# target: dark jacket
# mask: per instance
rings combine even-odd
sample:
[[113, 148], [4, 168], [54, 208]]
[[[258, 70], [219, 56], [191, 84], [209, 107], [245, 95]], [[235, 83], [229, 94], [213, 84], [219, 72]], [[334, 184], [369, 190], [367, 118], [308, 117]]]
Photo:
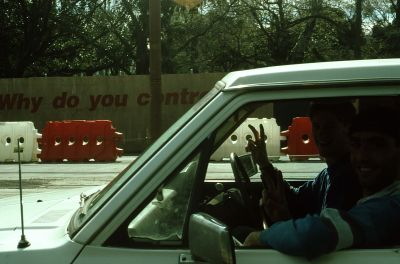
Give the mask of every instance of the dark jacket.
[[303, 217], [307, 214], [318, 214], [325, 208], [333, 208], [347, 210], [351, 208], [361, 196], [361, 190], [356, 177], [351, 168], [350, 161], [336, 164], [322, 170], [314, 180], [305, 183], [301, 186], [297, 188], [290, 188], [287, 194], [289, 207], [293, 218]]
[[400, 244], [400, 181], [396, 181], [385, 189], [371, 196], [361, 199], [354, 207], [347, 211], [330, 208], [323, 209], [319, 215], [311, 215], [309, 214], [302, 218], [279, 222], [274, 224], [268, 229], [261, 232], [260, 238], [262, 243], [280, 251], [288, 254], [312, 258], [322, 254], [345, 248], [354, 247], [379, 247]]

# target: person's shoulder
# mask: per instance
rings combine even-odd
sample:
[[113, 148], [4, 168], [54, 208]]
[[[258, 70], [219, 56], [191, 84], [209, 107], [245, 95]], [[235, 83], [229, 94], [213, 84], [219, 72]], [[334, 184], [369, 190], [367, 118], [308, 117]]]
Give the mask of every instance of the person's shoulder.
[[392, 222], [394, 218], [396, 221], [400, 221], [400, 196], [396, 195], [392, 196], [388, 195], [389, 196], [384, 196], [372, 198], [365, 201], [357, 204], [346, 213], [352, 218], [356, 219], [361, 222], [365, 222], [375, 221], [384, 221]]
[[302, 185], [303, 188], [307, 188], [306, 187], [315, 189], [316, 188], [322, 188], [320, 187], [325, 186], [330, 183], [329, 177], [329, 173], [327, 168], [322, 169], [315, 178], [306, 182]]
[[369, 207], [369, 206], [387, 208], [396, 208], [400, 209], [400, 193], [396, 194], [388, 195], [384, 195], [379, 197], [372, 197], [369, 199], [361, 200], [358, 204], [358, 206], [362, 206]]
[[330, 174], [328, 169], [327, 167], [323, 169], [322, 169], [314, 179], [314, 181], [322, 180], [328, 178]]
[[359, 200], [358, 204], [377, 202], [389, 202], [393, 201], [396, 202], [400, 201], [400, 181], [396, 181], [391, 184], [382, 190], [371, 195], [367, 197], [365, 197]]

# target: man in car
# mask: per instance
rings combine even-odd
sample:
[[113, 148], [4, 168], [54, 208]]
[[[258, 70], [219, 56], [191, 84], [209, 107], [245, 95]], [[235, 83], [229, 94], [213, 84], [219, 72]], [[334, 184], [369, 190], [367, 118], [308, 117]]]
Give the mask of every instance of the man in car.
[[333, 208], [324, 208], [318, 216], [309, 214], [302, 218], [292, 219], [275, 223], [267, 229], [257, 232], [252, 232], [246, 239], [245, 246], [262, 245], [271, 247], [288, 254], [312, 258], [322, 254], [350, 247], [381, 247], [400, 244], [400, 130], [397, 123], [400, 117], [397, 111], [381, 108], [376, 108], [360, 113], [357, 117], [350, 129], [351, 149], [351, 162], [362, 189], [362, 197], [353, 208], [347, 211]]
[[354, 106], [350, 101], [320, 100], [311, 104], [310, 109], [310, 118], [312, 123], [313, 135], [321, 157], [323, 157], [328, 167], [321, 171], [315, 179], [307, 182], [298, 188], [293, 188], [282, 179], [281, 172], [274, 168], [268, 160], [265, 144], [265, 134], [262, 125], [260, 125], [260, 134], [254, 127], [250, 126], [255, 136], [255, 140], [249, 140], [247, 148], [251, 152], [255, 161], [260, 167], [265, 188], [263, 192], [263, 202], [266, 213], [270, 223], [291, 218], [296, 218], [304, 216], [307, 214], [319, 214], [323, 208], [328, 207], [347, 210], [350, 209], [361, 196], [359, 185], [350, 165], [350, 149], [348, 135], [348, 130], [356, 112]]

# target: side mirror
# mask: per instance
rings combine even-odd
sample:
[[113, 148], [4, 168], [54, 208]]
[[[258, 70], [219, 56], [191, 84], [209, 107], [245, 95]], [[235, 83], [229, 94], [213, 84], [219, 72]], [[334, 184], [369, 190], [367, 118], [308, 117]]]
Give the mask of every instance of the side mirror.
[[204, 213], [197, 213], [191, 215], [189, 222], [189, 246], [193, 259], [198, 260], [205, 261], [212, 264], [222, 263], [231, 264], [235, 264], [234, 246], [232, 237], [226, 225], [213, 217]]

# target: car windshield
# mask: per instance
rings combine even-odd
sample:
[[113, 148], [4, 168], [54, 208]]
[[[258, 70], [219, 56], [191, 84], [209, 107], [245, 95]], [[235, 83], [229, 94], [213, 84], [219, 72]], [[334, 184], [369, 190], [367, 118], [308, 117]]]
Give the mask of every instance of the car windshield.
[[220, 89], [217, 85], [188, 111], [176, 122], [145, 151], [136, 159], [132, 162], [111, 181], [99, 192], [89, 199], [86, 200], [76, 212], [71, 219], [69, 229], [70, 234], [75, 233], [83, 223], [87, 221], [93, 214], [95, 212], [131, 177], [132, 177], [141, 166], [145, 162], [159, 149], [183, 126], [207, 104], [216, 96]]

